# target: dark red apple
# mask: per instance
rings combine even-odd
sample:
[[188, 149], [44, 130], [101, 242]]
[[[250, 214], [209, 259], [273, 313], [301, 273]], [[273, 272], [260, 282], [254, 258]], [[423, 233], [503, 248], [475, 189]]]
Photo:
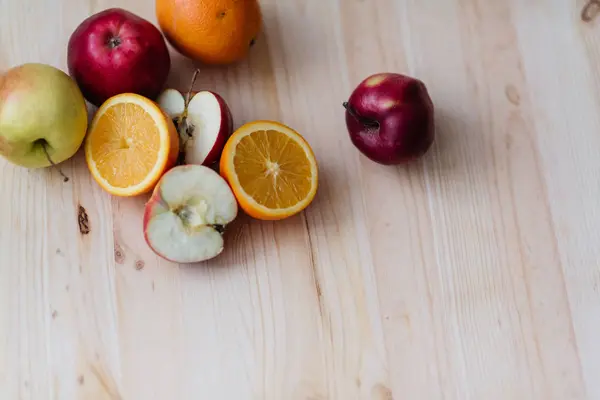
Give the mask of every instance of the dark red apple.
[[85, 98], [98, 107], [110, 97], [123, 93], [136, 93], [154, 100], [158, 96], [168, 76], [171, 62], [165, 41], [160, 31], [148, 21], [130, 12], [117, 8], [112, 8], [93, 15], [82, 22], [71, 35], [68, 46], [68, 68], [71, 75], [77, 82]]
[[393, 73], [384, 73], [371, 76], [366, 79], [354, 90], [345, 106], [346, 110], [346, 124], [353, 144], [368, 158], [379, 163], [389, 165], [405, 163], [416, 159], [425, 154], [432, 144], [434, 139], [434, 106], [424, 83], [415, 78]]

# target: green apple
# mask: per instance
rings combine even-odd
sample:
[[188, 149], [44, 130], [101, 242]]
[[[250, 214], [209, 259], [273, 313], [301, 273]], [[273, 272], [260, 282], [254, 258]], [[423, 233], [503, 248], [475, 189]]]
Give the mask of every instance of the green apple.
[[73, 156], [82, 144], [87, 130], [87, 111], [84, 98], [75, 81], [62, 71], [49, 65], [31, 63], [12, 68], [0, 76], [0, 154], [12, 163], [29, 168], [39, 168], [57, 164]]

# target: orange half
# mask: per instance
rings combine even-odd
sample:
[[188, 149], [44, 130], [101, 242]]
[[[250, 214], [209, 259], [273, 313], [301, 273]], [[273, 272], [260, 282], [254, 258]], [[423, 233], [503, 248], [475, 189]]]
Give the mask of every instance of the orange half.
[[118, 196], [132, 196], [151, 191], [165, 171], [174, 165], [177, 159], [179, 147], [179, 138], [174, 124], [154, 102], [140, 95], [127, 93], [115, 96], [107, 100], [98, 110], [93, 120], [85, 142], [85, 156], [91, 174], [101, 187], [111, 194]]
[[294, 130], [280, 123], [271, 121], [255, 121], [240, 127], [229, 139], [224, 149], [220, 163], [220, 172], [230, 185], [242, 209], [252, 217], [265, 220], [276, 220], [285, 218], [298, 213], [306, 208], [314, 199], [318, 184], [318, 173], [317, 164], [312, 149], [304, 138]]

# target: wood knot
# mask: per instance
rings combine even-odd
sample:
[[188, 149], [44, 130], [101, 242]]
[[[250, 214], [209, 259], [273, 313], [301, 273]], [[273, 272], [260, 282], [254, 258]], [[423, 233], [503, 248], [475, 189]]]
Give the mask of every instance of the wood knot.
[[382, 384], [378, 384], [373, 387], [372, 392], [373, 399], [380, 400], [393, 400], [393, 396], [392, 392], [389, 388]]
[[123, 250], [119, 244], [115, 242], [114, 247], [114, 256], [115, 262], [119, 264], [123, 264], [125, 261], [125, 254]]
[[83, 206], [79, 205], [78, 208], [78, 222], [79, 230], [82, 235], [86, 235], [90, 233], [90, 225], [88, 216], [86, 210]]
[[600, 0], [589, 0], [582, 10], [581, 15], [581, 20], [585, 22], [590, 22], [597, 16], [600, 11]]
[[135, 263], [135, 269], [138, 270], [142, 270], [144, 268], [145, 264], [146, 263], [142, 260], [137, 260]]
[[520, 95], [516, 87], [512, 85], [507, 85], [505, 88], [505, 93], [506, 97], [510, 103], [516, 106], [519, 106], [521, 100]]

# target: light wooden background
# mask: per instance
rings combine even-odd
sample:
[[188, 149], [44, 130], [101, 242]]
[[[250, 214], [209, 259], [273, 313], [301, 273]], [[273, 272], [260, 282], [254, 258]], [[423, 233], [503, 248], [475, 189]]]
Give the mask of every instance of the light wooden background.
[[[304, 214], [280, 223], [261, 223], [242, 216], [231, 229], [223, 257], [206, 265], [186, 267], [163, 262], [150, 251], [142, 238], [141, 217], [145, 197], [124, 200], [109, 197], [91, 180], [81, 154], [61, 166], [72, 180], [64, 184], [56, 170], [30, 171], [0, 162], [0, 399], [245, 400], [455, 399], [459, 400], [600, 399], [600, 21], [581, 22], [582, 0], [262, 0], [266, 31], [247, 61], [231, 68], [203, 68], [196, 87], [219, 91], [228, 100], [238, 124], [255, 119], [278, 119], [302, 132], [313, 146], [320, 163], [321, 183], [316, 201]], [[341, 104], [358, 82], [371, 73], [396, 70], [425, 80], [437, 108], [438, 141], [424, 160], [407, 167], [381, 167], [360, 156], [347, 138]], [[86, 16], [117, 4], [154, 21], [153, 0], [0, 0], [0, 69], [32, 60], [64, 68], [69, 34]], [[174, 54], [170, 86], [185, 89], [194, 65]], [[89, 213], [91, 232], [82, 237], [76, 224], [79, 204]]]

